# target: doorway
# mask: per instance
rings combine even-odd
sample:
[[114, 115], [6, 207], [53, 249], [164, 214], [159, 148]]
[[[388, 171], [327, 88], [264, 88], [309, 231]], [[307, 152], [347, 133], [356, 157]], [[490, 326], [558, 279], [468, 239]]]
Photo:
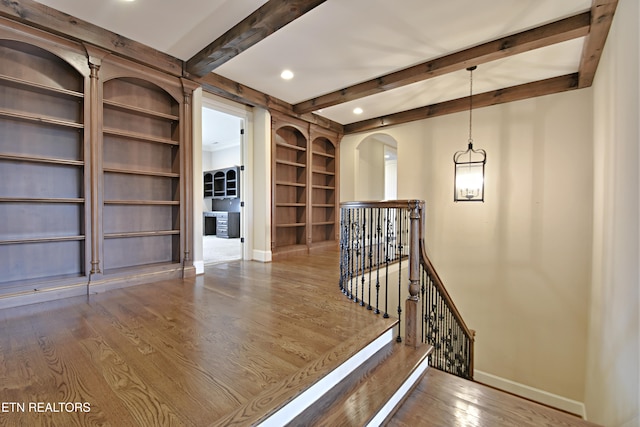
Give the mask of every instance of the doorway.
[[245, 119], [231, 111], [221, 111], [225, 108], [203, 99], [202, 116], [202, 164], [204, 191], [203, 210], [202, 214], [203, 222], [202, 251], [204, 264], [222, 263], [243, 258], [243, 224], [245, 220], [242, 210], [244, 193], [243, 173], [243, 155]]
[[354, 189], [356, 200], [393, 200], [397, 198], [397, 141], [388, 134], [378, 133], [365, 137], [356, 148], [356, 177]]

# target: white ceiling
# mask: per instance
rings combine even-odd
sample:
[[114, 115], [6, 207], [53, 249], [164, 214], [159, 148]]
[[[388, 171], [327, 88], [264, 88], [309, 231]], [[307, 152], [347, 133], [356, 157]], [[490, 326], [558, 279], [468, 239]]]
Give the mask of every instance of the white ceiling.
[[[589, 10], [592, 0], [376, 0], [328, 0], [213, 71], [218, 74], [264, 93], [293, 104], [454, 52]], [[130, 2], [120, 0], [40, 0], [39, 2], [184, 60], [188, 59], [267, 1], [261, 0], [137, 0]], [[463, 70], [322, 110], [319, 114], [342, 124], [346, 124], [469, 95], [469, 73]], [[577, 39], [481, 65], [474, 73], [474, 94], [566, 74], [577, 72], [584, 40]], [[295, 72], [295, 78], [287, 82], [278, 76], [285, 67]], [[352, 113], [356, 105], [365, 111], [360, 115]]]
[[217, 151], [233, 147], [240, 147], [241, 137], [240, 131], [242, 127], [242, 119], [238, 117], [207, 107], [203, 107], [202, 112], [202, 146], [204, 151]]

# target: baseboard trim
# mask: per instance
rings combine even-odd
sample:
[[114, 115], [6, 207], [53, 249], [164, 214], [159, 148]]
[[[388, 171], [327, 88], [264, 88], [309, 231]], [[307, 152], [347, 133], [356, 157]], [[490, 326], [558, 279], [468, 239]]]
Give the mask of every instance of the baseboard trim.
[[477, 370], [474, 371], [474, 379], [475, 381], [513, 394], [569, 413], [574, 414], [586, 420], [586, 409], [584, 403], [551, 393], [484, 372]]
[[195, 274], [198, 275], [204, 274], [204, 261], [200, 260], [201, 261], [194, 261], [193, 266], [194, 264], [195, 270]]
[[264, 262], [272, 262], [272, 251], [253, 250], [252, 257], [252, 259], [257, 261]]
[[183, 277], [184, 273], [191, 274], [193, 267], [182, 268], [178, 263], [168, 268], [162, 269], [148, 269], [132, 270], [120, 274], [79, 277], [68, 283], [63, 280], [56, 282], [44, 282], [43, 287], [8, 295], [0, 296], [0, 309], [15, 307], [51, 301], [80, 296], [87, 296], [112, 290], [156, 281]]

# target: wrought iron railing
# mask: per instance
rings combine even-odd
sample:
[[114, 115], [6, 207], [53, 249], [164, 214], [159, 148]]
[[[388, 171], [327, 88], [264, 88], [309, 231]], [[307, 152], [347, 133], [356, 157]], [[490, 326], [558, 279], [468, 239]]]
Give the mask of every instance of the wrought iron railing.
[[[341, 212], [340, 267], [340, 289], [349, 298], [377, 314], [381, 313], [388, 319], [390, 310], [395, 310], [401, 320], [401, 295], [402, 261], [406, 263], [409, 246], [409, 219], [406, 205], [401, 207], [392, 202], [377, 202], [375, 207], [365, 207], [359, 203], [342, 204]], [[395, 286], [390, 282], [396, 271], [398, 276]], [[397, 341], [401, 341], [400, 328], [398, 328]]]
[[[389, 317], [394, 310], [399, 321], [397, 341], [402, 341], [402, 328], [405, 328], [405, 344], [415, 346], [425, 342], [434, 347], [431, 357], [431, 366], [468, 379], [473, 379], [473, 359], [474, 333], [466, 325], [427, 255], [424, 243], [424, 202], [417, 200], [366, 202], [347, 202], [341, 204], [340, 273], [340, 288], [346, 296], [374, 313]], [[405, 316], [402, 308], [403, 300], [405, 304]]]

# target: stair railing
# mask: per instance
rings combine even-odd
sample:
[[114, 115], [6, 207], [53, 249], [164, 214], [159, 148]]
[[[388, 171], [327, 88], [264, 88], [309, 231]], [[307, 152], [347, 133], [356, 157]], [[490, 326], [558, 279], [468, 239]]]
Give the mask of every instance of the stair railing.
[[[427, 255], [424, 240], [424, 200], [398, 200], [374, 202], [341, 202], [340, 269], [340, 289], [346, 296], [374, 313], [389, 317], [389, 311], [395, 308], [399, 322], [396, 340], [402, 342], [402, 326], [405, 330], [405, 344], [414, 347], [426, 343], [434, 347], [430, 366], [469, 379], [473, 378], [473, 353], [475, 333], [468, 328]], [[402, 304], [404, 299], [404, 324]]]

